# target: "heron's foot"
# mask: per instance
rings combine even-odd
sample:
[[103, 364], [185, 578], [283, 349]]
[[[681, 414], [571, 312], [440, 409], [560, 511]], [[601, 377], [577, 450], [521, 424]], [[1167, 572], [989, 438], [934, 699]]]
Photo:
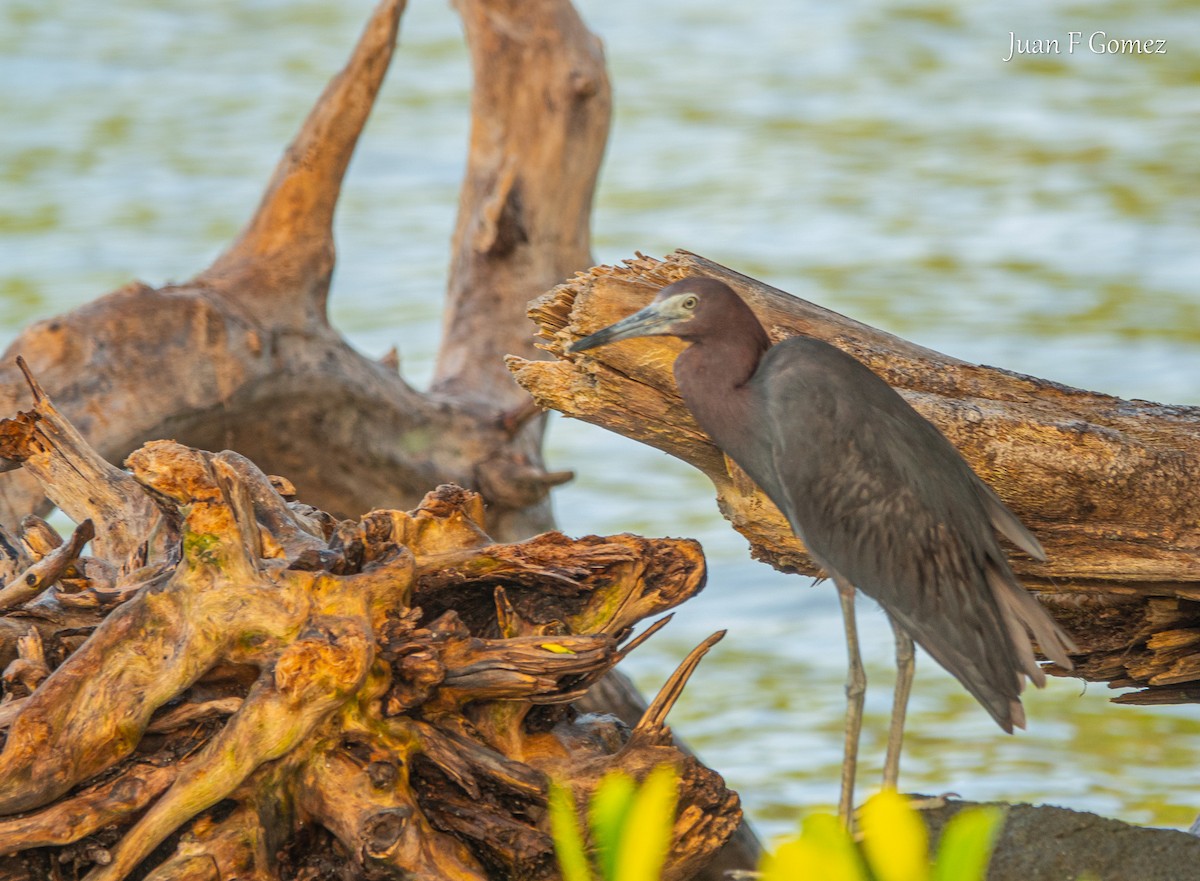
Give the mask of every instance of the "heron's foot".
[[[929, 811], [938, 810], [946, 806], [951, 799], [962, 799], [958, 793], [948, 792], [937, 795], [927, 795], [917, 794], [907, 795], [909, 806], [918, 811]], [[856, 822], [855, 841], [861, 841], [863, 836]], [[854, 812], [856, 820], [861, 807]]]
[[930, 796], [922, 795], [915, 795], [910, 797], [909, 803], [912, 808], [919, 811], [930, 810], [937, 810], [945, 807], [951, 799], [961, 799], [960, 794], [953, 792], [947, 792], [937, 795]]

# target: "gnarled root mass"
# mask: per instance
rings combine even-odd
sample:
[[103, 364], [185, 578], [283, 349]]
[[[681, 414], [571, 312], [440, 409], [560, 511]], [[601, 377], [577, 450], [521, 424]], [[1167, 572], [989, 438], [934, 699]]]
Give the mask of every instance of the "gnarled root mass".
[[557, 878], [544, 804], [550, 776], [572, 786], [581, 803], [606, 770], [620, 766], [637, 777], [664, 760], [681, 768], [680, 812], [667, 877], [689, 877], [730, 836], [741, 817], [737, 801], [718, 776], [672, 748], [662, 720], [698, 660], [719, 635], [696, 649], [632, 733], [607, 717], [579, 715], [570, 704], [642, 639], [627, 640], [636, 622], [671, 608], [704, 586], [704, 558], [695, 542], [622, 536], [573, 540], [552, 532], [517, 544], [496, 544], [484, 533], [481, 497], [453, 486], [439, 487], [413, 512], [376, 510], [356, 521], [339, 521], [292, 498], [288, 481], [266, 476], [236, 452], [209, 453], [162, 440], [133, 452], [123, 472], [98, 458], [35, 385], [35, 409], [0, 423], [0, 454], [40, 477], [47, 493], [80, 527], [66, 543], [41, 520], [28, 517], [19, 536], [3, 536], [0, 666], [4, 669], [0, 724], [0, 878], [179, 879], [366, 877], [466, 881]]

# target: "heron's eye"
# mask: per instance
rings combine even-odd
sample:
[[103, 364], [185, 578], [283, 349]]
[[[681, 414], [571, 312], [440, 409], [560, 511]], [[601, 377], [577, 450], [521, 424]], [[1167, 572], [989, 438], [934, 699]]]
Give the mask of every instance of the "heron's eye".
[[698, 302], [698, 298], [694, 295], [687, 295], [681, 302], [681, 307], [686, 310], [690, 311], [694, 309]]

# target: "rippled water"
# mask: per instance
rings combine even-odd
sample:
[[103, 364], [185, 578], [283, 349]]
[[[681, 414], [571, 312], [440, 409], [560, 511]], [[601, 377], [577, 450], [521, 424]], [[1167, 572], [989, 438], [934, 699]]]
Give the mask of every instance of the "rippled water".
[[[604, 261], [686, 247], [839, 311], [950, 354], [1130, 397], [1200, 404], [1200, 10], [1192, 3], [848, 0], [844, 3], [588, 0], [580, 8], [607, 45], [617, 110], [594, 221], [596, 257]], [[214, 257], [250, 213], [284, 144], [357, 35], [369, 5], [268, 0], [196, 4], [123, 0], [102, 4], [9, 0], [0, 6], [0, 332], [8, 339], [28, 320], [62, 311], [135, 277], [154, 284], [187, 278]], [[643, 687], [654, 689], [692, 644], [717, 627], [731, 632], [703, 664], [672, 722], [740, 790], [760, 827], [770, 834], [791, 828], [799, 809], [835, 799], [844, 653], [833, 590], [756, 565], [716, 513], [706, 479], [663, 455], [587, 426], [559, 420], [548, 443], [553, 466], [577, 468], [579, 479], [559, 494], [559, 518], [566, 531], [691, 535], [703, 540], [713, 568], [709, 588], [628, 664]], [[469, 76], [456, 18], [442, 3], [414, 2], [405, 17], [398, 57], [350, 172], [338, 218], [339, 261], [332, 299], [333, 320], [368, 354], [399, 344], [410, 379], [425, 380], [438, 342], [441, 295], [465, 146]], [[1007, 738], [956, 684], [926, 659], [919, 667], [903, 783], [911, 789], [1052, 802], [1161, 825], [1187, 825], [1194, 818], [1200, 758], [1200, 708], [1116, 708], [1104, 688], [1064, 680], [1029, 698], [1030, 732]], [[862, 614], [871, 674], [867, 759], [878, 766], [890, 690], [890, 633], [880, 611]], [[1102, 31], [1112, 36], [1167, 39], [1167, 56], [1066, 54], [1067, 33]], [[1022, 55], [1005, 64], [1011, 30], [1021, 39], [1059, 38], [1062, 54]]]

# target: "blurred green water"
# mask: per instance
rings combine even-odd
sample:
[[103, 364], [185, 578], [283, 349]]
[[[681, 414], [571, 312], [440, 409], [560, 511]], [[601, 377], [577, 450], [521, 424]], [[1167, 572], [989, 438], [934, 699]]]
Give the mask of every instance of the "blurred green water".
[[[618, 107], [593, 223], [598, 260], [686, 247], [842, 312], [957, 356], [1131, 397], [1200, 403], [1200, 200], [1200, 11], [1193, 3], [896, 2], [857, 0], [841, 3], [590, 0], [580, 8], [606, 43]], [[187, 278], [215, 255], [250, 213], [281, 149], [356, 37], [369, 4], [117, 0], [104, 6], [11, 0], [0, 6], [0, 333], [9, 338], [27, 321], [70, 308], [136, 276], [154, 284]], [[722, 626], [731, 633], [703, 664], [673, 721], [732, 782], [768, 833], [788, 830], [798, 807], [833, 800], [840, 752], [842, 641], [833, 593], [754, 565], [715, 511], [705, 480], [661, 455], [584, 426], [559, 422], [549, 442], [553, 465], [578, 469], [579, 479], [559, 495], [559, 517], [567, 531], [695, 535], [703, 540], [714, 569], [708, 590], [629, 662], [641, 684], [652, 689], [697, 639]], [[349, 176], [338, 218], [339, 258], [332, 303], [334, 321], [365, 351], [376, 355], [398, 342], [408, 377], [427, 378], [439, 338], [440, 301], [467, 132], [469, 74], [456, 20], [444, 4], [414, 2], [404, 18], [400, 51]], [[1186, 826], [1195, 815], [1200, 714], [1195, 708], [1142, 710], [1108, 705], [1104, 690], [1065, 680], [1029, 698], [1030, 732], [1006, 738], [950, 679], [927, 661], [920, 669], [904, 781], [912, 789], [1049, 801], [1153, 823]], [[1167, 56], [1040, 55], [1002, 62], [1010, 37], [1060, 37], [1071, 30], [1168, 39]], [[868, 757], [878, 764], [890, 681], [890, 635], [881, 614], [867, 612], [864, 623], [872, 676]]]

